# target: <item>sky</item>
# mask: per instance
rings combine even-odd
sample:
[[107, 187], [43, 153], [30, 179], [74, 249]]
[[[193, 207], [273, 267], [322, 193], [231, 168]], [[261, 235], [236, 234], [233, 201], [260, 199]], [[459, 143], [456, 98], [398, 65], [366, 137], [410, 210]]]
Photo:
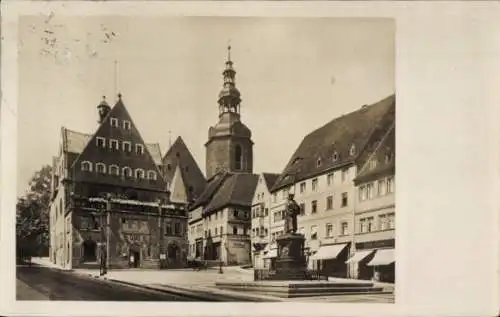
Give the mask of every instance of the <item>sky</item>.
[[31, 16], [20, 18], [19, 34], [18, 177], [18, 194], [22, 194], [34, 172], [50, 162], [59, 150], [61, 126], [81, 132], [92, 133], [97, 129], [97, 107], [104, 94], [113, 105], [118, 91], [122, 93], [124, 103], [146, 143], [159, 142], [163, 155], [173, 141], [180, 135], [205, 173], [205, 147], [209, 128], [218, 122], [217, 96], [222, 86], [222, 73], [229, 43], [236, 73], [236, 85], [242, 94], [241, 119], [251, 130], [254, 143], [254, 173], [267, 172], [280, 173], [305, 135], [336, 117], [380, 100], [395, 92], [395, 22], [389, 19], [311, 18], [185, 17], [138, 17], [116, 16], [87, 17]]

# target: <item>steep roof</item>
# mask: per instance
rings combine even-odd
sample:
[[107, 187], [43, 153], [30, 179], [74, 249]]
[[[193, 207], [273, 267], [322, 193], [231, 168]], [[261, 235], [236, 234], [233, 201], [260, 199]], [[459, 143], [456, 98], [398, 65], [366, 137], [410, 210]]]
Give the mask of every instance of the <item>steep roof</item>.
[[[79, 132], [62, 127], [61, 131], [63, 143], [63, 151], [71, 153], [80, 154], [84, 149], [93, 136], [92, 134], [84, 133]], [[159, 166], [161, 163], [161, 152], [160, 147], [158, 143], [146, 143], [146, 146], [155, 162]]]
[[372, 105], [366, 105], [355, 111], [334, 119], [325, 125], [315, 130], [306, 136], [304, 138], [274, 185], [271, 191], [278, 190], [293, 183], [322, 173], [328, 170], [346, 165], [354, 162], [355, 159], [362, 150], [376, 126], [383, 118], [395, 108], [395, 96], [392, 95]]
[[177, 166], [171, 183], [170, 190], [170, 194], [171, 192], [170, 198], [172, 202], [181, 203], [187, 203], [188, 199], [185, 186], [179, 166]]
[[166, 180], [171, 183], [173, 180], [175, 171], [179, 168], [186, 188], [185, 189], [189, 200], [194, 199], [200, 196], [205, 188], [206, 184], [206, 180], [196, 161], [181, 137], [178, 137], [168, 150], [164, 157], [162, 158], [163, 170], [163, 175]]
[[275, 173], [262, 173], [264, 179], [267, 187], [269, 190], [273, 187], [280, 175], [281, 174]]
[[[381, 176], [394, 175], [395, 173], [395, 124], [392, 124], [389, 128], [381, 141], [360, 168], [359, 172], [354, 181], [356, 185], [363, 182], [375, 179]], [[372, 159], [376, 164], [371, 164]]]
[[251, 206], [254, 193], [258, 179], [258, 175], [246, 173], [236, 173], [234, 174], [230, 173], [223, 181], [204, 210], [204, 213], [209, 213], [212, 211], [217, 210], [225, 206], [230, 205]]
[[198, 207], [203, 205], [207, 205], [213, 197], [218, 189], [224, 181], [229, 175], [229, 173], [221, 172], [214, 175], [207, 183], [204, 190], [200, 195], [190, 207], [190, 209], [194, 209]]

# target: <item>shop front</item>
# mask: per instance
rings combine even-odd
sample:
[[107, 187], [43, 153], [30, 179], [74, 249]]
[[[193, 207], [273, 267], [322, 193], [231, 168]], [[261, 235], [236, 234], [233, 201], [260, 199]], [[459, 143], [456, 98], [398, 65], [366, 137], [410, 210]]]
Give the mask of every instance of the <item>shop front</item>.
[[[310, 261], [314, 261], [312, 266], [316, 268], [320, 271], [322, 275], [330, 277], [340, 277], [345, 278], [348, 274], [348, 270], [346, 262], [348, 255], [349, 249], [348, 247], [349, 243], [338, 243], [340, 244], [325, 245], [321, 245], [316, 253], [315, 253], [310, 257]], [[315, 261], [318, 264], [314, 264]]]
[[356, 244], [356, 251], [353, 256], [346, 261], [348, 264], [357, 266], [357, 273], [355, 277], [356, 279], [373, 280], [382, 282], [395, 283], [395, 242], [393, 238], [388, 240], [371, 241]]

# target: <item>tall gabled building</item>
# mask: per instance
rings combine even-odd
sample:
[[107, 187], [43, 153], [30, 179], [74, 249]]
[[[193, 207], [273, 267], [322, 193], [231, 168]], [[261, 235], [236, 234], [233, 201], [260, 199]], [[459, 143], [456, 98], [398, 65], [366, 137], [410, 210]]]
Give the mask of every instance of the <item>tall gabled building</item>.
[[104, 100], [97, 106], [99, 117], [97, 131], [92, 134], [85, 134], [62, 128], [59, 154], [54, 160], [52, 198], [50, 209], [51, 229], [51, 258], [54, 263], [65, 268], [96, 265], [105, 253], [109, 267], [177, 267], [185, 265], [187, 247], [185, 234], [187, 217], [185, 208], [186, 202], [171, 202], [169, 195], [178, 196], [179, 185], [172, 194], [167, 191], [167, 184], [161, 173], [161, 155], [159, 145], [145, 143], [119, 95], [117, 103], [112, 107]]
[[334, 119], [325, 125], [313, 131], [304, 138], [290, 159], [287, 165], [271, 190], [272, 196], [270, 211], [271, 215], [271, 241], [283, 233], [283, 217], [287, 193], [291, 190], [295, 192], [295, 199], [301, 207], [301, 214], [298, 218], [298, 231], [304, 234], [309, 257], [308, 264], [310, 268], [319, 269], [330, 275], [344, 277], [354, 275], [354, 267], [345, 263], [354, 252], [355, 211], [357, 207], [356, 189], [353, 181], [357, 175], [359, 166], [376, 146], [380, 138], [394, 122], [395, 104], [395, 96], [393, 95], [371, 105], [366, 105], [357, 110]]
[[190, 207], [189, 230], [190, 257], [195, 258], [202, 258], [207, 260], [220, 261], [226, 264], [245, 264], [251, 262], [251, 242], [250, 235], [251, 225], [250, 216], [252, 200], [257, 182], [258, 176], [253, 174], [253, 146], [250, 129], [241, 122], [241, 99], [240, 93], [235, 84], [235, 72], [228, 47], [228, 57], [223, 74], [224, 83], [219, 95], [219, 120], [217, 124], [209, 129], [208, 140], [206, 144], [206, 166], [207, 182], [204, 190]]

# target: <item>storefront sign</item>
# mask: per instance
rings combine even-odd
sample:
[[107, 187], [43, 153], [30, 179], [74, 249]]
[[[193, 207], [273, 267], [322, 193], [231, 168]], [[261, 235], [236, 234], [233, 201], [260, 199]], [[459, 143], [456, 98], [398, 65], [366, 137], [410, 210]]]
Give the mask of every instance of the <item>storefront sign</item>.
[[386, 240], [372, 241], [360, 243], [356, 243], [356, 249], [372, 249], [390, 247], [395, 247], [395, 240], [393, 239], [388, 239], [390, 240]]

